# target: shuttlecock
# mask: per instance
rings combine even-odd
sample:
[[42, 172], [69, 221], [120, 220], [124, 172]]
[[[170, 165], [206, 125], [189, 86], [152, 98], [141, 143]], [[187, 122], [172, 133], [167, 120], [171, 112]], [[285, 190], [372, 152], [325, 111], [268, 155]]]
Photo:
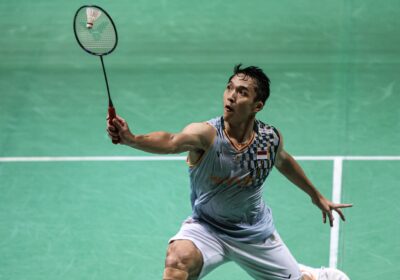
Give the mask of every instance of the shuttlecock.
[[95, 8], [87, 8], [86, 11], [87, 18], [87, 22], [86, 27], [89, 29], [91, 29], [93, 26], [94, 21], [99, 18], [100, 14], [101, 16], [101, 11], [99, 9]]

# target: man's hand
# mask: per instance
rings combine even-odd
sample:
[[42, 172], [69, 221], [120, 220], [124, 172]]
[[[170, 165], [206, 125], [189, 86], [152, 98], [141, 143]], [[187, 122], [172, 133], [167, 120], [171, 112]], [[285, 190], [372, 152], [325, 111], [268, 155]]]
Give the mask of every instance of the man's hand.
[[336, 211], [339, 215], [342, 220], [345, 221], [345, 217], [341, 209], [344, 208], [352, 207], [354, 205], [350, 204], [336, 204], [330, 201], [321, 195], [316, 199], [312, 202], [322, 211], [323, 217], [323, 222], [326, 223], [327, 217], [328, 216], [331, 228], [333, 224], [334, 219], [332, 211]]
[[107, 131], [110, 138], [113, 142], [116, 142], [120, 144], [123, 144], [128, 145], [130, 138], [134, 136], [133, 135], [130, 131], [127, 123], [124, 119], [117, 115], [111, 122], [107, 121]]

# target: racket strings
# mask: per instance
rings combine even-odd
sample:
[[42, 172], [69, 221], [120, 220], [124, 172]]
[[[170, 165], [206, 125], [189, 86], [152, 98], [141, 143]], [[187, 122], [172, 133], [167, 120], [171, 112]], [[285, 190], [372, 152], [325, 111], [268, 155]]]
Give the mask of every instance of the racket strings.
[[103, 13], [93, 22], [93, 26], [90, 28], [87, 27], [87, 15], [85, 9], [81, 9], [78, 13], [75, 20], [75, 30], [77, 38], [83, 48], [88, 51], [94, 54], [98, 55], [102, 55], [106, 54], [110, 52], [115, 48], [117, 41], [117, 37], [115, 28], [111, 20], [107, 15]]

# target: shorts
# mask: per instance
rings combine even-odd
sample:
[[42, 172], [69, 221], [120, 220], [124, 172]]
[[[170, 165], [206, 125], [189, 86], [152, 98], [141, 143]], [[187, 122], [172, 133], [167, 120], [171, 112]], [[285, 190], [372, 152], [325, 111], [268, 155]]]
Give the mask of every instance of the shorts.
[[217, 234], [202, 223], [189, 218], [182, 225], [179, 231], [169, 242], [176, 240], [191, 240], [203, 255], [203, 266], [198, 279], [202, 278], [219, 266], [230, 261], [234, 261], [252, 277], [258, 280], [280, 280], [284, 279], [297, 280], [301, 280], [301, 274], [298, 264], [276, 231], [263, 242], [257, 243], [245, 243], [237, 241], [232, 238]]

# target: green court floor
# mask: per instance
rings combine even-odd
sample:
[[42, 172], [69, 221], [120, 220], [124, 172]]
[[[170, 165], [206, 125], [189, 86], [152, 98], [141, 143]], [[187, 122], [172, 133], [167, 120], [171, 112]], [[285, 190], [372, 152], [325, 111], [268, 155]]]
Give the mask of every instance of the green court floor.
[[[284, 136], [286, 149], [295, 156], [400, 156], [400, 42], [398, 34], [400, 1], [390, 0], [380, 3], [371, 0], [309, 1], [189, 1], [103, 1], [94, 2], [104, 8], [115, 18], [120, 40], [114, 53], [104, 58], [114, 102], [118, 113], [127, 120], [133, 132], [142, 133], [158, 130], [177, 132], [189, 123], [210, 119], [222, 113], [222, 94], [235, 63], [260, 66], [272, 78], [271, 96], [259, 118], [278, 127]], [[141, 156], [150, 154], [111, 144], [105, 133], [106, 92], [99, 59], [83, 52], [76, 43], [72, 29], [72, 19], [77, 8], [86, 3], [79, 1], [21, 1], [0, 2], [0, 21], [3, 33], [0, 39], [0, 251], [0, 279], [86, 279], [161, 279], [167, 242], [190, 212], [187, 166], [183, 160], [165, 161], [29, 161], [32, 157]], [[347, 272], [352, 280], [392, 279], [400, 273], [399, 170], [399, 160], [343, 160], [342, 201], [354, 203], [354, 208], [345, 210], [347, 223], [340, 223], [338, 267]], [[298, 261], [311, 266], [328, 266], [330, 254], [330, 228], [322, 223], [321, 215], [306, 196], [274, 170], [265, 186], [265, 199], [272, 208], [278, 230]], [[332, 160], [299, 161], [315, 185], [329, 198], [332, 194], [334, 171]], [[236, 264], [230, 263], [207, 275], [206, 280], [241, 280], [250, 279]]]

